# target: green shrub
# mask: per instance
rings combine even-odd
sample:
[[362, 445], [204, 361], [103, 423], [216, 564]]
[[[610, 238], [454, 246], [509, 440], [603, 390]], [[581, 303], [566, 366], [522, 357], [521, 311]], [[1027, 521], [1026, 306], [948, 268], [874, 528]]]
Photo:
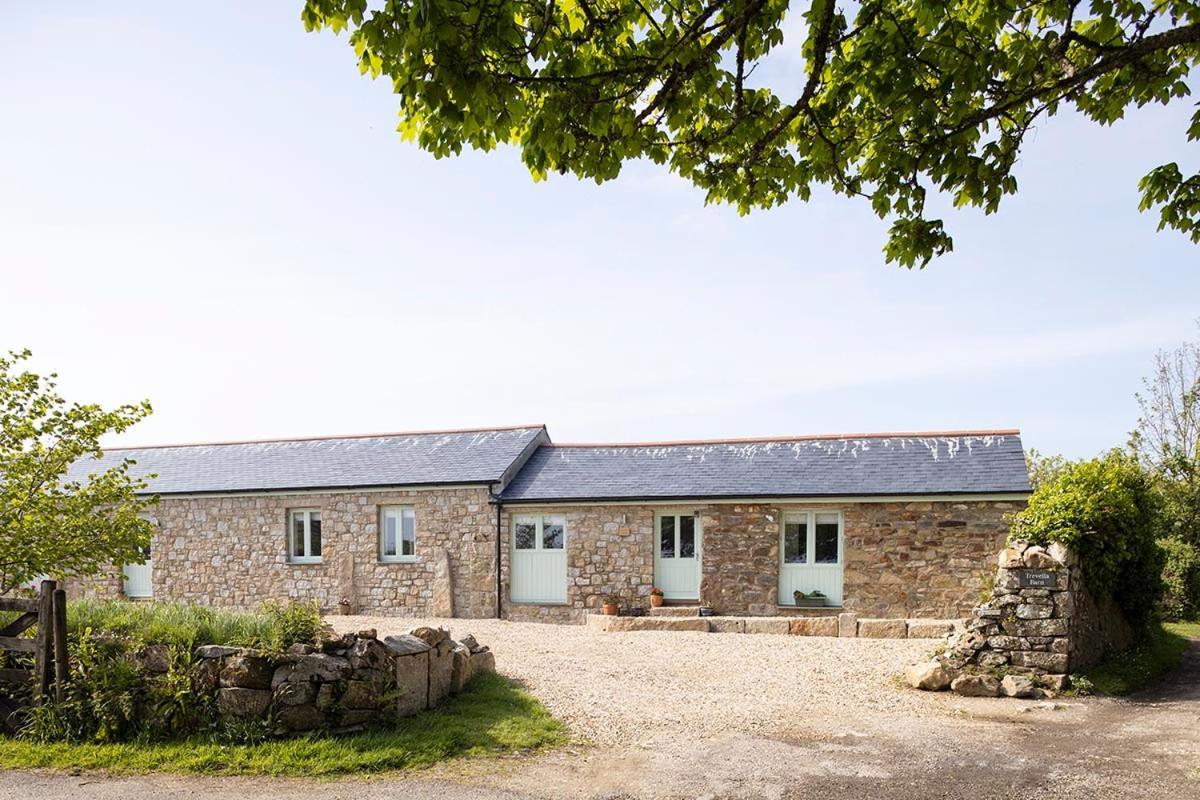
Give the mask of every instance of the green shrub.
[[293, 601], [285, 604], [272, 601], [264, 604], [263, 609], [270, 622], [270, 633], [265, 647], [276, 651], [283, 650], [295, 643], [312, 643], [317, 642], [324, 624], [321, 617], [319, 605], [314, 601]]
[[1200, 549], [1178, 538], [1169, 537], [1160, 539], [1158, 543], [1164, 554], [1163, 582], [1164, 588], [1160, 606], [1164, 618], [1171, 621], [1188, 620], [1200, 617]]
[[[264, 723], [216, 727], [215, 694], [200, 690], [195, 683], [194, 652], [197, 646], [212, 644], [250, 647], [280, 652], [294, 643], [317, 643], [323, 629], [318, 606], [312, 602], [270, 603], [259, 613], [245, 613], [172, 603], [131, 603], [120, 601], [80, 601], [68, 604], [68, 635], [72, 674], [63, 700], [31, 707], [21, 735], [37, 742], [117, 742], [135, 740], [169, 740], [198, 735], [216, 736], [219, 741], [260, 741], [266, 734]], [[140, 670], [137, 658], [148, 645], [166, 645], [168, 654], [167, 673], [150, 677]]]
[[86, 629], [70, 641], [72, 674], [62, 701], [48, 702], [31, 707], [22, 735], [33, 740], [44, 742], [56, 741], [79, 742], [83, 741], [112, 742], [132, 738], [138, 727], [138, 718], [144, 691], [144, 681], [124, 641], [113, 637], [95, 634], [91, 629]]
[[1152, 480], [1133, 457], [1120, 451], [1112, 451], [1101, 458], [1064, 464], [1053, 477], [1035, 489], [1025, 509], [1013, 516], [1010, 539], [1030, 541], [1044, 546], [1056, 541], [1074, 548], [1080, 556], [1089, 589], [1097, 595], [1111, 594], [1131, 624], [1144, 631], [1152, 620], [1162, 591], [1162, 552], [1156, 542], [1160, 528], [1160, 501]]

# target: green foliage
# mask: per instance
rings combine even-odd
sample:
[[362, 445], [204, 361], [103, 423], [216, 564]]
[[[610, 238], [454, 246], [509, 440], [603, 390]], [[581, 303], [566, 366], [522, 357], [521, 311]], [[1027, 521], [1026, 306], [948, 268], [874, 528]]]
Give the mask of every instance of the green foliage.
[[[1172, 0], [1149, 7], [1138, 1], [1016, 3], [885, 0], [841, 4], [828, 0], [792, 4], [789, 0], [393, 0], [368, 7], [366, 0], [306, 0], [301, 17], [307, 29], [347, 30], [361, 73], [387, 77], [400, 104], [398, 132], [438, 158], [473, 148], [517, 147], [536, 180], [556, 171], [601, 182], [613, 179], [630, 159], [650, 159], [703, 189], [709, 201], [734, 204], [741, 212], [809, 198], [816, 186], [868, 201], [879, 218], [891, 221], [886, 259], [904, 266], [921, 265], [954, 247], [941, 219], [927, 218], [925, 200], [930, 189], [991, 214], [1018, 186], [1013, 172], [1027, 133], [1039, 120], [1070, 108], [1104, 126], [1147, 104], [1170, 104], [1188, 96], [1187, 72], [1200, 58], [1200, 3]], [[1160, 223], [1200, 240], [1200, 175], [1187, 177], [1172, 163], [1153, 170], [1141, 181], [1142, 209], [1160, 208]], [[792, 70], [798, 89], [765, 86], [754, 71], [791, 54], [803, 56], [804, 70]], [[784, 36], [786, 14], [802, 16], [795, 40]], [[1200, 138], [1200, 111], [1186, 135]]]
[[111, 433], [121, 433], [151, 412], [148, 402], [105, 410], [95, 404], [68, 404], [56, 391], [55, 374], [45, 378], [19, 368], [30, 355], [29, 351], [0, 356], [0, 596], [42, 575], [57, 577], [95, 575], [107, 566], [142, 561], [141, 549], [149, 545], [153, 526], [141, 516], [155, 500], [136, 496], [147, 484], [128, 475], [130, 461], [93, 474], [83, 481], [67, 480], [68, 467], [83, 458], [100, 455], [100, 438]]
[[70, 742], [90, 741], [111, 742], [131, 738], [138, 730], [139, 705], [144, 696], [144, 681], [124, 642], [116, 638], [94, 635], [90, 629], [71, 641], [70, 653], [72, 665], [71, 677], [63, 702], [49, 702], [32, 707], [28, 721], [21, 734], [35, 742], [65, 741]]
[[1163, 580], [1164, 589], [1160, 605], [1163, 618], [1173, 621], [1190, 619], [1200, 617], [1200, 548], [1176, 538], [1161, 538], [1158, 543], [1164, 554]]
[[1190, 641], [1168, 626], [1154, 625], [1147, 636], [1129, 649], [1114, 655], [1081, 676], [1072, 676], [1071, 681], [1078, 694], [1098, 693], [1113, 696], [1127, 695], [1153, 684], [1178, 667], [1190, 645]]
[[1144, 464], [1155, 475], [1164, 506], [1165, 534], [1200, 547], [1200, 341], [1186, 342], [1171, 352], [1161, 351], [1156, 354], [1153, 373], [1143, 381], [1143, 392], [1136, 394], [1141, 412], [1137, 425], [1130, 438], [1130, 444]]
[[[119, 601], [80, 601], [68, 604], [68, 635], [72, 666], [71, 682], [63, 702], [49, 702], [31, 710], [22, 735], [37, 742], [115, 742], [132, 740], [171, 740], [203, 733], [224, 741], [261, 741], [268, 731], [264, 724], [228, 725], [216, 730], [215, 695], [201, 690], [195, 682], [194, 648], [211, 644], [249, 647], [278, 652], [295, 643], [317, 644], [323, 629], [317, 606], [312, 602], [272, 603], [256, 614], [169, 603], [131, 603]], [[159, 676], [145, 676], [138, 666], [139, 655], [150, 645], [166, 645], [168, 654], [168, 672]]]
[[294, 601], [287, 603], [271, 602], [264, 604], [263, 610], [270, 622], [270, 637], [264, 644], [265, 649], [280, 651], [295, 643], [312, 643], [317, 641], [324, 626], [321, 616], [319, 604], [315, 601]]
[[1069, 463], [1062, 455], [1045, 455], [1032, 448], [1026, 454], [1026, 463], [1031, 487], [1034, 489], [1055, 479]]
[[275, 616], [267, 613], [250, 613], [177, 603], [133, 603], [121, 601], [78, 600], [68, 603], [67, 621], [70, 639], [77, 639], [88, 629], [122, 639], [134, 650], [148, 644], [163, 644], [186, 650], [209, 644], [252, 647], [268, 649], [272, 643], [287, 638], [278, 628]]
[[1162, 554], [1156, 542], [1160, 528], [1160, 502], [1151, 478], [1133, 457], [1115, 449], [1102, 458], [1065, 464], [1055, 478], [1034, 490], [1025, 509], [1013, 516], [1010, 538], [1046, 545], [1056, 541], [1074, 548], [1079, 554], [1090, 589], [1097, 594], [1111, 594], [1134, 627], [1145, 627], [1151, 622], [1162, 588]]
[[0, 739], [0, 768], [96, 770], [120, 774], [156, 772], [207, 774], [294, 776], [299, 777], [358, 775], [427, 767], [450, 758], [517, 753], [566, 743], [566, 731], [533, 696], [495, 673], [477, 676], [460, 695], [438, 709], [396, 721], [394, 725], [358, 735], [333, 738], [314, 734], [283, 740], [245, 742], [261, 725], [232, 730], [233, 739], [220, 735], [178, 741], [70, 744], [57, 741], [44, 743], [23, 739]]

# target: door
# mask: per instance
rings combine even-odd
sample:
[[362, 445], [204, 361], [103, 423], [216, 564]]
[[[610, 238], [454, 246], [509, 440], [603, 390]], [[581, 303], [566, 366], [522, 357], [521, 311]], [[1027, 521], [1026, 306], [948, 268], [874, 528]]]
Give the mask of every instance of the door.
[[699, 600], [702, 539], [699, 513], [661, 513], [656, 516], [656, 535], [654, 565], [656, 586], [662, 590], [666, 600]]
[[566, 558], [565, 552], [566, 518], [559, 515], [519, 515], [513, 517], [512, 560], [510, 597], [513, 602], [559, 604], [567, 602]]
[[152, 562], [149, 545], [142, 552], [145, 558], [144, 564], [126, 564], [123, 569], [124, 577], [124, 592], [126, 597], [133, 598], [152, 598]]
[[780, 550], [781, 556], [779, 579], [779, 605], [795, 605], [795, 592], [800, 591], [809, 594], [815, 591], [825, 595], [825, 605], [841, 607], [843, 597], [843, 517], [841, 512], [802, 511], [798, 512], [785, 512]]

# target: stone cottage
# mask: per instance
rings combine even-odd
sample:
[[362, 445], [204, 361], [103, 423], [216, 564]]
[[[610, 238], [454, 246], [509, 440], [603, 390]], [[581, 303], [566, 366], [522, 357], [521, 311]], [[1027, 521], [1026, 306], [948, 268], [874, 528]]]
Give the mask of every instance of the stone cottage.
[[1006, 515], [1023, 507], [1030, 489], [1018, 430], [816, 436], [770, 439], [621, 444], [553, 444], [544, 426], [116, 449], [72, 467], [75, 478], [128, 458], [159, 500], [151, 550], [108, 578], [81, 587], [92, 594], [251, 607], [271, 598], [314, 598], [325, 608], [380, 614], [490, 617], [579, 622], [608, 595], [642, 606], [655, 586], [670, 604], [711, 606], [718, 614], [763, 615], [858, 613], [870, 617], [958, 617], [973, 607], [1007, 532]]

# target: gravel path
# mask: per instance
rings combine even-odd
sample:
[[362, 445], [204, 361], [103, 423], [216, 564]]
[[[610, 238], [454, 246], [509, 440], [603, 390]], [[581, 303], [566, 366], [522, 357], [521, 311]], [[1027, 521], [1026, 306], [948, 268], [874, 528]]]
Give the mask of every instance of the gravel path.
[[844, 728], [841, 720], [871, 715], [906, 716], [936, 711], [921, 693], [897, 691], [895, 677], [904, 667], [928, 653], [934, 643], [928, 640], [886, 640], [815, 638], [794, 636], [676, 632], [605, 633], [577, 625], [556, 625], [488, 620], [357, 617], [331, 617], [330, 622], [340, 631], [376, 628], [380, 636], [407, 631], [421, 624], [448, 627], [455, 638], [471, 633], [495, 652], [499, 671], [525, 685], [578, 735], [601, 744], [661, 741], [663, 734], [687, 730], [691, 736], [706, 738], [736, 731], [771, 736]]

